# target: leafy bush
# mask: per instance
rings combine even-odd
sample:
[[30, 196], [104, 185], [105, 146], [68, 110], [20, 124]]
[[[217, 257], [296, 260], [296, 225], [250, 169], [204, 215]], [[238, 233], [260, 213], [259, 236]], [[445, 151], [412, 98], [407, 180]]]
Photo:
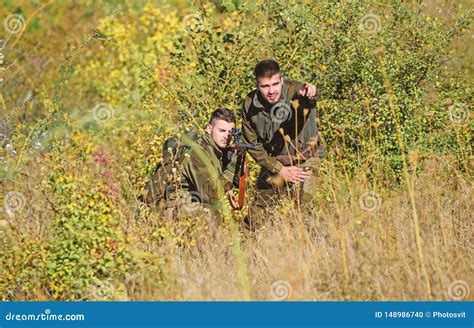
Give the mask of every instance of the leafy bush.
[[[349, 198], [347, 213], [354, 211], [353, 191], [349, 185], [337, 185], [337, 192], [333, 190], [333, 181], [347, 179], [350, 173], [359, 180], [392, 185], [399, 179], [405, 157], [430, 156], [455, 164], [459, 172], [469, 172], [472, 153], [472, 88], [465, 68], [450, 61], [454, 42], [471, 27], [472, 12], [468, 11], [451, 19], [427, 15], [424, 6], [393, 1], [391, 5], [369, 4], [361, 1], [302, 3], [275, 1], [212, 1], [193, 7], [179, 3], [172, 6], [156, 6], [153, 1], [127, 2], [113, 1], [105, 7], [90, 0], [79, 2], [74, 13], [60, 3], [44, 8], [44, 17], [34, 17], [24, 34], [11, 40], [12, 50], [5, 54], [7, 64], [14, 63], [16, 47], [20, 47], [18, 61], [25, 69], [7, 81], [0, 98], [2, 126], [0, 184], [3, 204], [7, 192], [13, 190], [24, 195], [25, 207], [13, 216], [3, 211], [0, 218], [0, 287], [2, 299], [101, 299], [93, 292], [110, 283], [120, 293], [106, 298], [144, 297], [138, 290], [153, 290], [153, 297], [162, 291], [169, 255], [194, 246], [204, 228], [194, 218], [168, 225], [158, 214], [136, 212], [136, 199], [161, 156], [163, 140], [187, 129], [202, 130], [211, 111], [218, 107], [228, 107], [240, 113], [241, 101], [254, 86], [252, 69], [261, 58], [272, 57], [278, 60], [286, 77], [315, 83], [321, 92], [318, 108], [320, 119], [319, 126], [326, 144], [327, 160], [323, 162], [322, 185], [315, 197], [327, 203], [327, 219]], [[7, 12], [34, 12], [36, 4], [15, 8], [9, 3]], [[31, 62], [37, 56], [50, 59], [32, 70]], [[36, 39], [56, 41], [40, 44], [24, 55]], [[70, 17], [80, 27], [73, 31], [64, 17]], [[25, 94], [33, 97], [21, 107]], [[242, 219], [246, 212], [234, 214], [235, 219]], [[49, 15], [58, 18], [50, 22], [45, 19]], [[317, 213], [306, 220], [314, 223]], [[337, 172], [324, 172], [335, 167]]]

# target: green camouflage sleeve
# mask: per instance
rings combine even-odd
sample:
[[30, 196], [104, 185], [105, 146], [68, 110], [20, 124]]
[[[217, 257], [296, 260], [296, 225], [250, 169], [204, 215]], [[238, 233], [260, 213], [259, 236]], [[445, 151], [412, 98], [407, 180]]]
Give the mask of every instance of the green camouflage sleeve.
[[198, 156], [191, 156], [187, 165], [185, 165], [186, 174], [192, 184], [198, 193], [197, 195], [202, 203], [211, 205], [218, 212], [223, 213], [230, 210], [230, 204], [224, 191], [225, 185], [225, 181], [223, 177], [207, 158]]
[[219, 175], [217, 169], [212, 164], [204, 150], [200, 147], [196, 147], [190, 152], [189, 157], [183, 165], [183, 172], [193, 189], [195, 189], [199, 194], [195, 196], [200, 198], [201, 202], [210, 204], [212, 199], [218, 199], [218, 185], [219, 181], [218, 177]]
[[245, 114], [246, 112], [245, 107], [249, 99], [246, 99], [244, 102], [242, 112], [242, 128], [243, 138], [244, 142], [257, 146], [257, 150], [248, 150], [249, 153], [259, 165], [263, 167], [273, 173], [279, 173], [283, 165], [274, 157], [267, 153], [262, 144], [259, 140], [257, 135], [251, 123], [248, 119]]
[[227, 158], [223, 160], [228, 164], [224, 164], [223, 171], [221, 177], [221, 181], [223, 182], [224, 190], [225, 191], [231, 190], [233, 186], [234, 187], [238, 188], [238, 184], [235, 184], [234, 178], [236, 173], [237, 165], [238, 153], [236, 152], [230, 152], [230, 151], [224, 154]]

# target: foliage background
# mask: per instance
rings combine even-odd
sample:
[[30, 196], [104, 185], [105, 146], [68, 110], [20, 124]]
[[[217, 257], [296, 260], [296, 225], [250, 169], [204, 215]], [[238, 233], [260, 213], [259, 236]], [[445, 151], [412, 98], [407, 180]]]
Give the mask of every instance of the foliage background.
[[[0, 96], [1, 147], [0, 291], [3, 300], [88, 299], [275, 299], [272, 282], [284, 281], [288, 299], [455, 299], [453, 284], [462, 280], [463, 299], [468, 297], [472, 279], [472, 169], [472, 6], [467, 1], [393, 2], [351, 1], [219, 1], [190, 3], [177, 1], [2, 1], [4, 70]], [[207, 231], [200, 217], [169, 223], [155, 214], [137, 210], [137, 197], [161, 156], [163, 141], [179, 131], [201, 129], [212, 109], [223, 106], [239, 111], [243, 97], [254, 87], [252, 68], [266, 56], [278, 59], [286, 77], [315, 83], [322, 94], [318, 107], [321, 129], [327, 151], [321, 170], [321, 185], [308, 213], [287, 200], [267, 214], [262, 228], [250, 234], [240, 223], [247, 211], [233, 214], [231, 222], [223, 225], [216, 236]], [[9, 35], [6, 21], [14, 13], [25, 17], [20, 30]]]

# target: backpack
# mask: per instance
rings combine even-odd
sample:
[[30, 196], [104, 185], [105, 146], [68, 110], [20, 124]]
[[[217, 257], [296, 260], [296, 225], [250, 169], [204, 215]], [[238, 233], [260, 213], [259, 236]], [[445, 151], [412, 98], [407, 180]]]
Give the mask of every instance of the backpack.
[[186, 131], [183, 136], [176, 135], [167, 139], [163, 144], [162, 159], [157, 165], [153, 174], [146, 187], [146, 191], [142, 200], [149, 205], [154, 207], [155, 206], [170, 193], [178, 187], [180, 182], [179, 169], [191, 148], [189, 145], [189, 140], [195, 142], [199, 137], [198, 133]]

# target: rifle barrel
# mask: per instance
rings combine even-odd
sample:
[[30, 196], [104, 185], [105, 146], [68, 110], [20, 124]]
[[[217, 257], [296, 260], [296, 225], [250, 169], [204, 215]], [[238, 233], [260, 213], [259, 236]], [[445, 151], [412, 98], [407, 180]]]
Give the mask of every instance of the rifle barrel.
[[238, 148], [242, 148], [256, 150], [257, 148], [257, 146], [245, 143], [239, 142], [235, 142], [235, 146]]

